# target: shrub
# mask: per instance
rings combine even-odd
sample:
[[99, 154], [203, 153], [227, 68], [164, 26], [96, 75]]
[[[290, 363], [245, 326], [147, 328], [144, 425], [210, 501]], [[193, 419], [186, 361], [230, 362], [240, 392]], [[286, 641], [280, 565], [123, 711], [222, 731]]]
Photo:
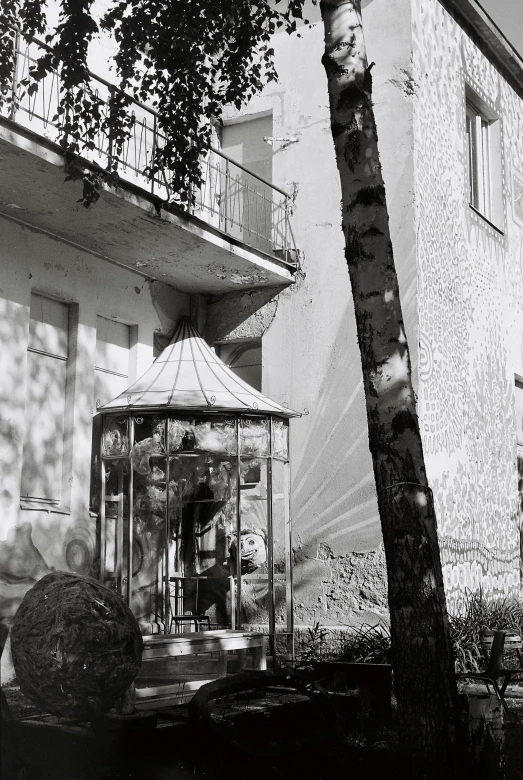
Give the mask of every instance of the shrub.
[[[456, 668], [456, 672], [478, 671], [485, 667], [485, 659], [480, 640], [481, 633], [486, 630], [513, 630], [519, 633], [523, 632], [523, 604], [515, 599], [508, 597], [493, 599], [486, 598], [480, 589], [477, 593], [469, 594], [464, 615], [449, 617], [451, 638], [453, 647]], [[512, 666], [517, 659], [507, 659]]]
[[[486, 598], [480, 589], [477, 593], [468, 594], [464, 615], [449, 615], [450, 633], [454, 656], [456, 672], [472, 672], [482, 670], [486, 664], [481, 641], [481, 633], [486, 630], [513, 630], [523, 634], [523, 603], [509, 597], [492, 599]], [[337, 652], [326, 653], [325, 642], [325, 631], [317, 623], [309, 632], [309, 636], [304, 644], [301, 661], [309, 662], [321, 659], [326, 660], [328, 654], [332, 660], [341, 660], [356, 663], [391, 663], [391, 643], [389, 626], [382, 624], [373, 625], [365, 624], [347, 628], [347, 632], [340, 638]], [[507, 656], [507, 663], [512, 666], [517, 665], [517, 659]]]
[[391, 662], [391, 645], [390, 630], [388, 626], [380, 624], [374, 625], [362, 624], [344, 635], [339, 660], [357, 663], [387, 664]]
[[296, 654], [296, 664], [299, 666], [306, 666], [315, 661], [327, 659], [328, 654], [326, 650], [326, 641], [328, 630], [322, 626], [317, 621], [312, 627], [308, 627], [306, 634], [300, 636], [300, 639]]

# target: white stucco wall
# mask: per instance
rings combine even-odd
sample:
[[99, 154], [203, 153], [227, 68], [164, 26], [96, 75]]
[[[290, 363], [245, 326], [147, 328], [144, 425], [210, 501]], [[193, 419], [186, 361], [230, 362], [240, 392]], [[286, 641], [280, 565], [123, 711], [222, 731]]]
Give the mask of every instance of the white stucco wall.
[[[385, 608], [384, 560], [376, 551], [382, 542], [368, 440], [361, 367], [349, 277], [344, 257], [340, 205], [341, 195], [330, 128], [327, 83], [321, 60], [323, 52], [323, 26], [317, 8], [307, 7], [304, 14], [313, 24], [300, 27], [297, 35], [278, 34], [273, 42], [279, 81], [269, 87], [240, 114], [246, 118], [272, 110], [274, 139], [273, 148], [273, 182], [296, 195], [292, 225], [303, 264], [295, 285], [278, 295], [276, 313], [263, 337], [263, 392], [305, 414], [291, 423], [292, 447], [292, 499], [294, 544], [296, 551], [294, 579], [297, 622], [346, 622], [352, 615]], [[410, 5], [405, 0], [363, 2], [363, 17], [369, 60], [375, 62], [373, 72], [374, 96], [381, 156], [391, 220], [391, 232], [415, 374], [417, 359], [417, 330], [412, 138], [412, 97], [410, 89]], [[353, 566], [362, 571], [362, 580], [353, 574]]]
[[[396, 263], [413, 366], [429, 478], [435, 494], [445, 579], [451, 609], [460, 609], [466, 591], [482, 586], [487, 593], [516, 593], [519, 589], [520, 543], [517, 485], [514, 378], [523, 376], [521, 300], [522, 215], [515, 212], [515, 192], [523, 191], [522, 102], [437, 1], [418, 3], [370, 1], [361, 3], [369, 61], [373, 61], [374, 101]], [[295, 285], [278, 296], [276, 312], [263, 338], [263, 392], [309, 413], [292, 424], [293, 522], [296, 553], [296, 620], [343, 622], [356, 611], [383, 607], [383, 566], [370, 552], [379, 545], [380, 539], [353, 311], [340, 227], [339, 190], [329, 125], [326, 82], [320, 60], [323, 51], [322, 30], [317, 11], [308, 8], [306, 15], [314, 22], [289, 38], [283, 33], [276, 38], [275, 53], [280, 80], [250, 104], [245, 114], [273, 111], [273, 137], [287, 139], [274, 143], [273, 174], [276, 183], [295, 193], [294, 232], [302, 257], [302, 274]], [[464, 117], [466, 80], [501, 117], [503, 149], [503, 234], [490, 228], [468, 208]]]
[[[523, 223], [515, 211], [514, 194], [515, 177], [523, 182], [523, 102], [437, 0], [413, 3], [413, 60], [415, 75], [415, 161], [417, 204], [418, 269], [420, 340], [419, 397], [423, 439], [430, 481], [435, 495], [447, 595], [451, 609], [461, 607], [466, 591], [481, 587], [488, 594], [519, 594], [520, 550], [514, 384], [516, 375], [522, 376], [523, 298]], [[465, 127], [465, 84], [472, 88], [501, 121], [502, 152], [500, 161], [503, 184], [492, 195], [503, 215], [497, 231], [469, 207]]]
[[[451, 606], [458, 606], [461, 593], [480, 584], [490, 592], [515, 592], [519, 586], [519, 532], [514, 405], [514, 375], [522, 377], [523, 221], [514, 214], [514, 177], [523, 178], [521, 102], [436, 0], [362, 0], [363, 20], [369, 61], [373, 61], [374, 102], [396, 264], [416, 386], [430, 482], [435, 493], [446, 580]], [[386, 608], [381, 537], [368, 441], [360, 362], [349, 279], [343, 252], [339, 185], [329, 124], [327, 85], [322, 65], [323, 31], [317, 7], [305, 10], [312, 23], [291, 36], [277, 34], [274, 46], [279, 82], [272, 84], [244, 110], [226, 114], [229, 121], [272, 114], [272, 174], [274, 183], [294, 193], [293, 227], [302, 265], [295, 284], [273, 298], [257, 319], [263, 334], [263, 393], [305, 413], [292, 423], [292, 499], [295, 557], [296, 622], [342, 623]], [[4, 478], [0, 495], [3, 511], [0, 539], [30, 515], [34, 541], [48, 565], [64, 566], [61, 533], [87, 512], [95, 324], [97, 313], [137, 326], [136, 372], [152, 361], [152, 332], [188, 310], [188, 298], [164, 287], [163, 314], [154, 309], [147, 287], [138, 277], [13, 223], [2, 222], [1, 317], [3, 389], [0, 449]], [[74, 403], [75, 437], [70, 516], [19, 511], [19, 482], [23, 441], [24, 383], [30, 289], [78, 305], [78, 372]], [[505, 186], [503, 191], [505, 218], [503, 236], [488, 231], [467, 209], [463, 124], [465, 75], [499, 111], [503, 121]], [[104, 42], [92, 67], [104, 72]], [[220, 302], [232, 311], [239, 300], [231, 298]], [[265, 301], [248, 291], [254, 309]]]
[[[11, 619], [26, 591], [51, 568], [67, 570], [64, 542], [70, 529], [76, 526], [89, 527], [94, 521], [89, 519], [89, 491], [97, 315], [135, 326], [136, 339], [130, 354], [130, 379], [142, 373], [152, 363], [154, 330], [171, 330], [178, 318], [189, 311], [189, 297], [159, 283], [150, 284], [138, 276], [36, 231], [2, 218], [0, 222], [0, 377], [0, 471], [2, 478], [0, 493], [0, 610], [3, 621]], [[29, 311], [31, 291], [71, 304], [77, 324], [70, 331], [70, 362], [74, 371], [74, 385], [71, 389], [72, 419], [68, 448], [72, 460], [68, 477], [70, 492], [66, 497], [64, 512], [25, 510], [20, 508], [20, 482], [24, 433], [24, 416], [26, 393], [26, 361], [29, 327]]]

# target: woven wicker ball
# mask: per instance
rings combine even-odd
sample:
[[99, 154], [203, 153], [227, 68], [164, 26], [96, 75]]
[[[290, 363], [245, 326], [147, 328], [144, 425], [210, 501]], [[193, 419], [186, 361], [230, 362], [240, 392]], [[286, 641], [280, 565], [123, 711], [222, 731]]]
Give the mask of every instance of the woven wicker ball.
[[131, 611], [120, 596], [91, 578], [63, 572], [53, 572], [43, 577], [25, 596], [16, 614], [11, 631], [11, 641], [13, 661], [21, 691], [43, 710], [66, 717], [89, 719], [99, 713], [108, 711], [134, 680], [140, 667], [143, 644], [138, 624]]

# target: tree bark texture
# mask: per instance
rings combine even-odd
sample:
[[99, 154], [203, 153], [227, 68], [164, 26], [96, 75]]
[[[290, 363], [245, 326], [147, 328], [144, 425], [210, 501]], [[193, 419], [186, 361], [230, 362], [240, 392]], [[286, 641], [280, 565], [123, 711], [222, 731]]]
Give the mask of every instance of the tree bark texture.
[[412, 387], [410, 359], [404, 328], [390, 234], [384, 184], [379, 160], [377, 134], [373, 110], [371, 68], [367, 64], [359, 0], [334, 0], [320, 3], [325, 31], [325, 52], [322, 60], [328, 79], [332, 133], [341, 183], [345, 253], [352, 285], [368, 418], [369, 436], [387, 564], [395, 688], [398, 705], [401, 746], [424, 764], [450, 765], [453, 759], [457, 705], [457, 696], [433, 500], [427, 481], [414, 391]]

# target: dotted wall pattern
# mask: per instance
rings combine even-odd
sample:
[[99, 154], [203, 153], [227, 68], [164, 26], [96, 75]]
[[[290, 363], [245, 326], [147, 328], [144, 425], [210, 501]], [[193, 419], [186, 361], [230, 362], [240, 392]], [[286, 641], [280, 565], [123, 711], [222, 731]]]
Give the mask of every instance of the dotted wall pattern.
[[[522, 222], [518, 220], [514, 181], [523, 169], [523, 103], [437, 0], [421, 0], [413, 5], [413, 71], [419, 89], [414, 112], [419, 327], [420, 339], [419, 376], [419, 409], [429, 480], [435, 496], [446, 590], [450, 610], [461, 609], [467, 591], [482, 587], [487, 594], [520, 594], [520, 555], [515, 426], [514, 375], [521, 375], [523, 324], [523, 247]], [[469, 207], [465, 125], [465, 89], [468, 84], [501, 120], [502, 193], [503, 219], [502, 231], [497, 230]]]
[[514, 210], [514, 216], [522, 226], [523, 224], [523, 174], [516, 172], [513, 177], [513, 188]]

